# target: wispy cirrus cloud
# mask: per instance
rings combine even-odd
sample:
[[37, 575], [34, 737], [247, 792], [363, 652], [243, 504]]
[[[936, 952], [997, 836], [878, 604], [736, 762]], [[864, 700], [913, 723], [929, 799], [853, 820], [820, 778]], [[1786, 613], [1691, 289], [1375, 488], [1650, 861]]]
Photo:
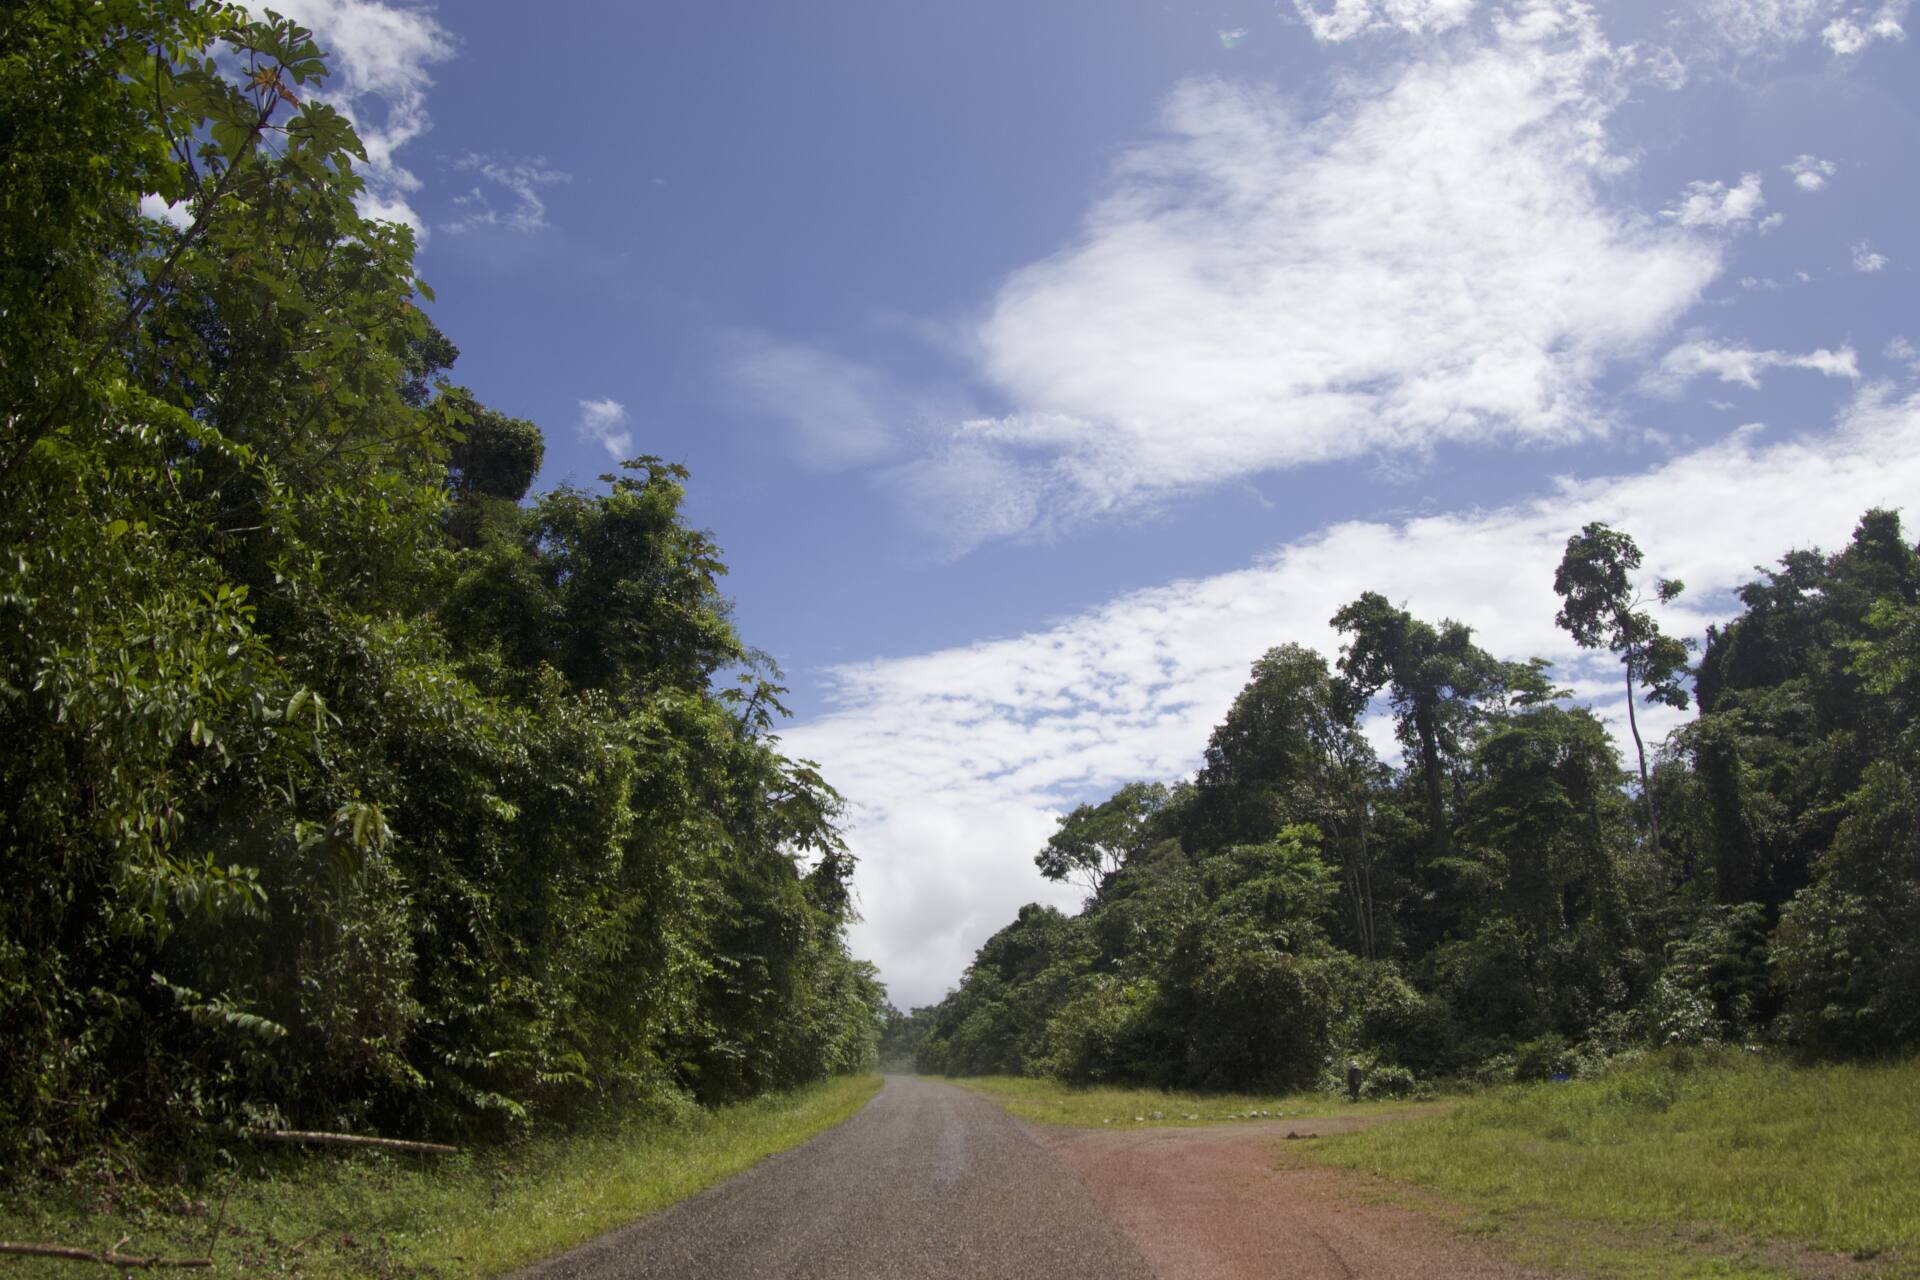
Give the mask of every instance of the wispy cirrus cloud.
[[538, 231], [549, 226], [543, 188], [571, 182], [572, 174], [548, 166], [544, 157], [509, 158], [469, 152], [455, 159], [450, 167], [456, 172], [472, 174], [509, 198], [508, 208], [497, 208], [485, 187], [477, 184], [451, 201], [460, 212], [454, 219], [441, 225], [443, 230], [458, 234], [482, 228], [494, 228], [523, 233]]
[[[1753, 575], [1753, 566], [1794, 548], [1839, 546], [1868, 505], [1898, 505], [1920, 491], [1920, 397], [1873, 384], [1862, 390], [1831, 433], [1772, 441], [1763, 427], [1747, 427], [1640, 474], [1560, 481], [1549, 491], [1509, 506], [1404, 520], [1343, 522], [1277, 548], [1243, 570], [1139, 591], [1028, 634], [839, 668], [836, 709], [790, 730], [786, 747], [816, 761], [854, 805], [849, 837], [860, 862], [857, 884], [866, 920], [855, 927], [855, 949], [878, 962], [898, 1004], [926, 1003], [957, 977], [975, 947], [1027, 900], [1073, 906], [1077, 893], [1041, 880], [1030, 863], [1061, 811], [1129, 780], [1186, 776], [1254, 660], [1271, 645], [1298, 641], [1333, 657], [1339, 644], [1326, 619], [1363, 590], [1377, 590], [1425, 618], [1458, 617], [1506, 658], [1545, 656], [1624, 735], [1617, 663], [1579, 651], [1554, 623], [1553, 573], [1568, 535], [1591, 519], [1629, 530], [1647, 553], [1646, 574], [1686, 580], [1688, 593], [1662, 616], [1680, 634], [1694, 634], [1738, 608], [1728, 591]], [[1684, 717], [1661, 711], [1640, 721], [1656, 737]]]
[[894, 380], [870, 366], [808, 344], [785, 341], [754, 331], [734, 331], [721, 336], [716, 359], [717, 376], [728, 399], [746, 411], [781, 424], [789, 433], [794, 453], [806, 464], [826, 471], [867, 464], [891, 457], [900, 450], [900, 436], [922, 412], [916, 396]]
[[623, 461], [632, 455], [633, 433], [628, 427], [628, 415], [624, 405], [610, 398], [598, 399], [584, 399], [579, 401], [580, 417], [576, 425], [576, 432], [582, 437], [600, 444], [610, 457], [616, 461]]
[[1861, 377], [1856, 353], [1851, 347], [1825, 348], [1798, 355], [1772, 350], [1758, 350], [1723, 344], [1707, 339], [1696, 339], [1672, 348], [1641, 382], [1642, 388], [1656, 394], [1677, 397], [1693, 379], [1709, 377], [1758, 390], [1762, 374], [1769, 369], [1802, 369], [1833, 377], [1857, 380]]
[[1294, 8], [1318, 42], [1338, 43], [1364, 35], [1383, 32], [1416, 35], [1449, 31], [1465, 23], [1475, 8], [1474, 0], [1294, 0]]
[[1846, 0], [1696, 0], [1690, 12], [1705, 36], [1704, 57], [1722, 51], [1741, 59], [1774, 59], [1817, 36], [1833, 54], [1854, 55], [1878, 40], [1902, 41], [1908, 0], [1887, 0], [1877, 5], [1859, 5]]

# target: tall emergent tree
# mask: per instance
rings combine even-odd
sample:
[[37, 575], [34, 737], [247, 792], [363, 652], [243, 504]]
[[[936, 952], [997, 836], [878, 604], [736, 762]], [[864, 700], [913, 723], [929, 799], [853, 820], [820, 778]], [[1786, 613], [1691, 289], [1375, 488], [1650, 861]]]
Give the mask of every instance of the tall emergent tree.
[[[1635, 708], [1637, 688], [1650, 700], [1684, 710], [1690, 703], [1683, 681], [1688, 674], [1688, 642], [1664, 634], [1646, 611], [1629, 575], [1642, 564], [1642, 553], [1630, 535], [1594, 521], [1570, 538], [1555, 577], [1555, 591], [1565, 601], [1555, 620], [1584, 648], [1604, 647], [1618, 656], [1624, 666], [1629, 724], [1636, 748], [1641, 787], [1653, 848], [1659, 849], [1660, 837], [1657, 810]], [[1655, 594], [1660, 603], [1670, 602], [1684, 590], [1680, 580], [1656, 579]]]
[[1108, 876], [1118, 870], [1145, 839], [1151, 819], [1167, 802], [1168, 790], [1161, 784], [1135, 782], [1122, 787], [1115, 795], [1098, 805], [1084, 804], [1058, 819], [1058, 829], [1033, 860], [1044, 876], [1055, 881], [1073, 880], [1085, 886], [1090, 894], [1097, 895]]
[[1374, 592], [1367, 592], [1332, 616], [1331, 625], [1348, 636], [1338, 667], [1358, 698], [1366, 699], [1389, 685], [1400, 739], [1417, 751], [1426, 797], [1431, 848], [1435, 858], [1447, 855], [1450, 833], [1442, 785], [1446, 759], [1459, 753], [1463, 728], [1472, 721], [1478, 702], [1503, 690], [1512, 671], [1472, 643], [1472, 629], [1448, 618], [1436, 626], [1415, 618]]

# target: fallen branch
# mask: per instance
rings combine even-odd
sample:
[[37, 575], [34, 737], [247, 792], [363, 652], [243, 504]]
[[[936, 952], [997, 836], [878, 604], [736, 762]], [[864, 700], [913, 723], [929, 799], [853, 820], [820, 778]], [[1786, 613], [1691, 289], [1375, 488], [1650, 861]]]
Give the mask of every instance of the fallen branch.
[[366, 1148], [438, 1155], [459, 1154], [461, 1147], [442, 1144], [334, 1133], [266, 1130], [247, 1130], [247, 1136], [261, 1140], [293, 1144]]
[[157, 1256], [145, 1257], [121, 1254], [115, 1249], [97, 1251], [65, 1245], [24, 1242], [0, 1241], [0, 1254], [46, 1257], [89, 1262], [134, 1269], [167, 1268], [204, 1268], [213, 1266], [212, 1258], [185, 1258], [171, 1259]]

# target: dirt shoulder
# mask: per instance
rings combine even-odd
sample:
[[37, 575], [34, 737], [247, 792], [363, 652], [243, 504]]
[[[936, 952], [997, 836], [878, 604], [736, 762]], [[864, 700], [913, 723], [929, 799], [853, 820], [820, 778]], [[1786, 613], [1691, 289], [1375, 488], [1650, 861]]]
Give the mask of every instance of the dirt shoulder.
[[1356, 1198], [1353, 1176], [1288, 1158], [1287, 1146], [1400, 1117], [1376, 1114], [1364, 1117], [1327, 1117], [1200, 1128], [1162, 1128], [1113, 1131], [1034, 1127], [1029, 1131], [1074, 1169], [1100, 1206], [1144, 1256], [1160, 1280], [1346, 1280], [1352, 1276], [1391, 1280], [1441, 1276], [1493, 1280], [1547, 1275], [1514, 1265], [1424, 1214], [1405, 1208]]
[[1066, 1162], [1161, 1280], [1317, 1280], [1321, 1278], [1631, 1276], [1793, 1277], [1799, 1280], [1890, 1280], [1920, 1273], [1897, 1258], [1856, 1257], [1681, 1225], [1630, 1229], [1530, 1214], [1477, 1213], [1424, 1188], [1318, 1164], [1312, 1158], [1314, 1140], [1447, 1109], [1447, 1102], [1411, 1105], [1400, 1110], [1198, 1127], [1084, 1129], [1029, 1124], [1028, 1133]]

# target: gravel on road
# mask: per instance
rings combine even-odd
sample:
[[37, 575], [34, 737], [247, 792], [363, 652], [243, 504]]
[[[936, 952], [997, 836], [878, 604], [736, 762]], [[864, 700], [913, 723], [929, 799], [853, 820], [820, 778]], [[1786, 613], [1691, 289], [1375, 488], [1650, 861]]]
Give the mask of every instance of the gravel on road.
[[850, 1121], [681, 1204], [519, 1273], [524, 1277], [591, 1280], [777, 1280], [1151, 1280], [1152, 1272], [1063, 1161], [993, 1102], [953, 1086], [911, 1077], [890, 1077], [882, 1091]]

